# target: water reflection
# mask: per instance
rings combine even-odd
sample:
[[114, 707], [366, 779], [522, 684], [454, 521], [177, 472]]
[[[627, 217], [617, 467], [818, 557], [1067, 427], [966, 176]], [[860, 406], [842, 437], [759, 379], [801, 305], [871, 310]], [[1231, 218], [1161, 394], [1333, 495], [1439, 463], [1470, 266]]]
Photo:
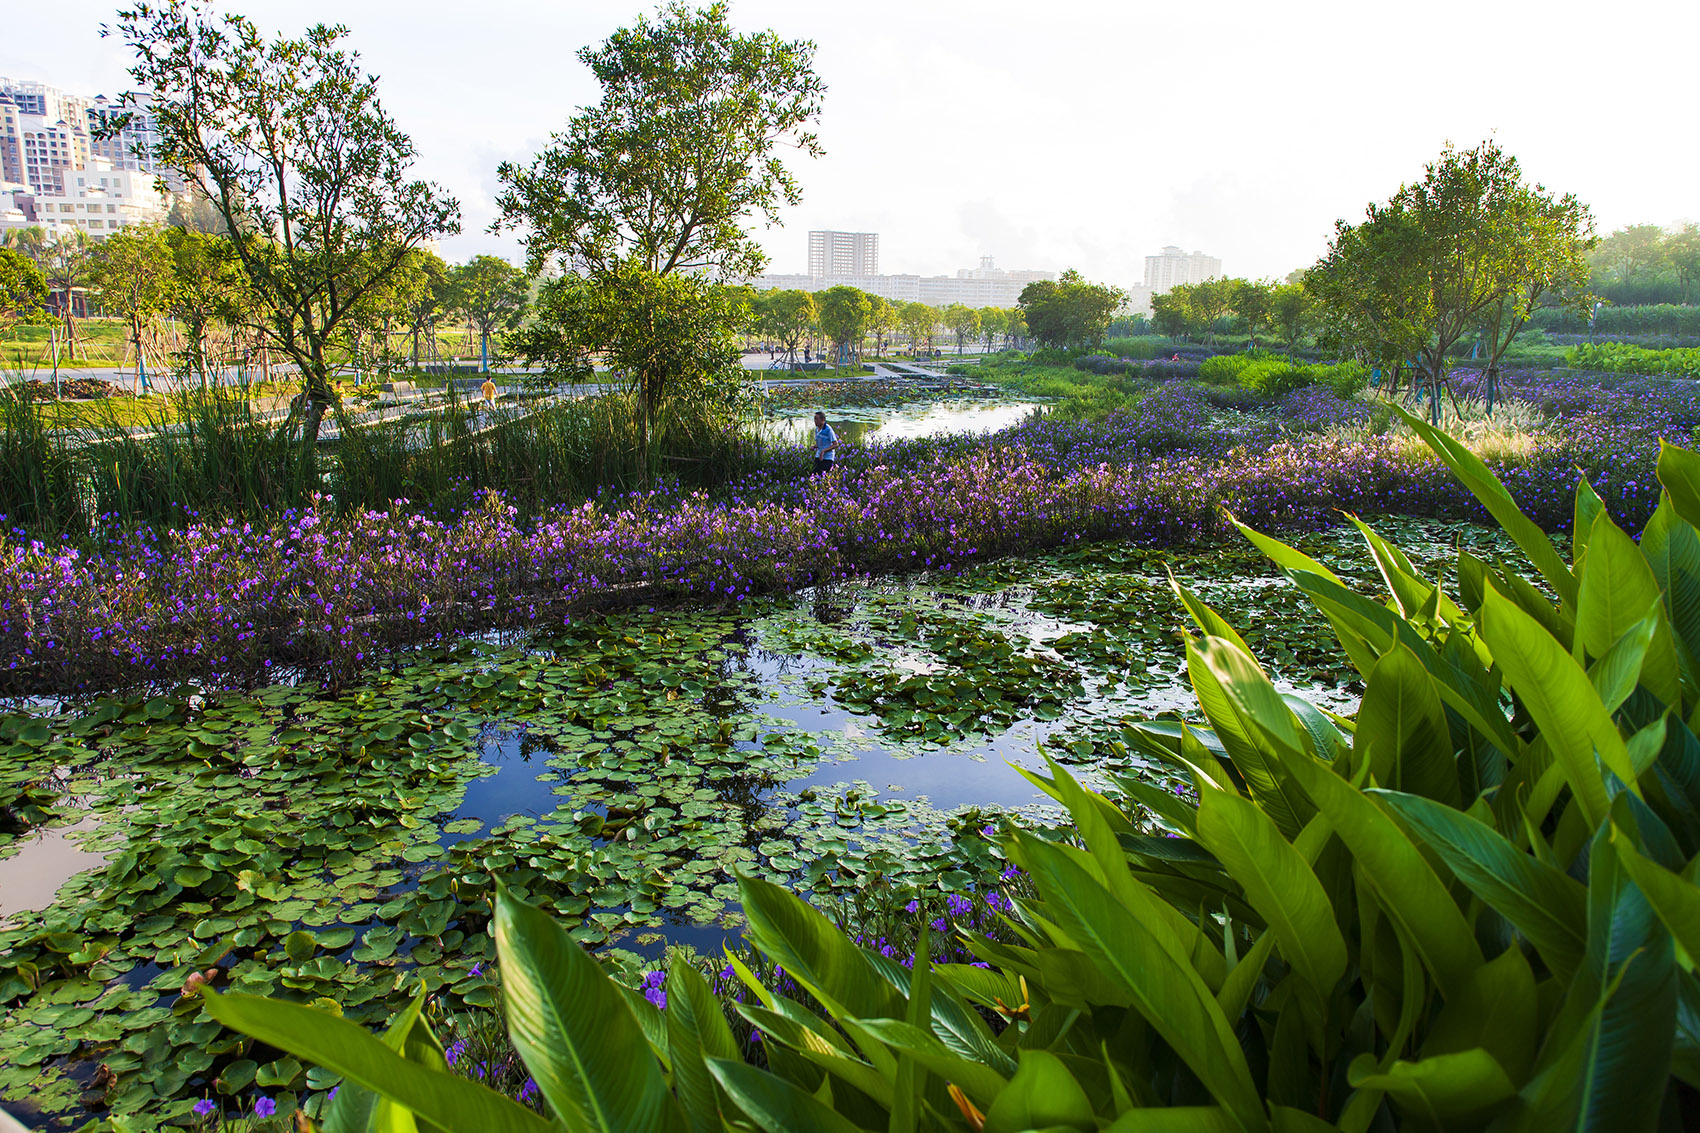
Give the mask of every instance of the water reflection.
[[[840, 440], [848, 444], [865, 444], [876, 441], [930, 436], [958, 432], [996, 431], [1021, 422], [1036, 408], [1036, 403], [973, 398], [956, 398], [888, 407], [859, 407], [827, 409], [827, 416]], [[764, 423], [767, 434], [777, 440], [792, 441], [805, 446], [812, 442], [812, 409], [774, 415]]]

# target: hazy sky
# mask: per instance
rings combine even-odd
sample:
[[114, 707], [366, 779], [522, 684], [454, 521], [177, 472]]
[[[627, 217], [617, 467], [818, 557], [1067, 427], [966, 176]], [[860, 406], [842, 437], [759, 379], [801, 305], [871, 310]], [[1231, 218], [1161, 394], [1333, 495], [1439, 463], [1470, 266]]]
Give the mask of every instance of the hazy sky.
[[[1491, 134], [1521, 159], [1527, 176], [1589, 203], [1603, 233], [1626, 224], [1700, 219], [1700, 155], [1691, 118], [1700, 7], [1691, 0], [1602, 4], [1437, 0], [1400, 5], [1314, 0], [1151, 3], [1009, 0], [733, 0], [733, 26], [815, 40], [827, 94], [820, 130], [826, 156], [797, 166], [805, 200], [763, 237], [775, 272], [803, 271], [809, 228], [878, 231], [884, 272], [950, 273], [991, 253], [1001, 267], [1078, 268], [1090, 278], [1121, 284], [1140, 282], [1144, 257], [1170, 243], [1220, 256], [1229, 275], [1282, 276], [1319, 256], [1333, 224], [1414, 179], [1449, 139], [1466, 147]], [[401, 127], [416, 140], [420, 173], [444, 184], [463, 204], [466, 232], [443, 247], [449, 259], [517, 248], [510, 238], [487, 235], [499, 161], [529, 159], [598, 89], [573, 53], [650, 9], [632, 2], [238, 0], [233, 6], [269, 29], [296, 34], [315, 19], [344, 21]], [[123, 89], [128, 61], [120, 43], [97, 35], [115, 8], [86, 0], [9, 4], [0, 26], [0, 74], [91, 94]]]

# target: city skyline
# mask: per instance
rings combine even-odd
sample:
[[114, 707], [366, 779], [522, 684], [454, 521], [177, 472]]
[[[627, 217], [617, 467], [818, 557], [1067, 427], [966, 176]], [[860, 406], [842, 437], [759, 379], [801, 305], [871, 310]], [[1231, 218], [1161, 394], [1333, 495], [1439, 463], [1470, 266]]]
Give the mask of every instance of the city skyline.
[[[853, 15], [762, 0], [736, 0], [733, 26], [818, 42], [817, 68], [829, 87], [819, 131], [827, 156], [794, 164], [804, 203], [782, 211], [786, 226], [760, 232], [773, 274], [805, 271], [803, 234], [814, 229], [881, 232], [883, 271], [923, 274], [995, 254], [1001, 262], [1067, 269], [1125, 288], [1143, 279], [1143, 258], [1168, 244], [1225, 256], [1235, 275], [1279, 278], [1319, 257], [1337, 218], [1353, 220], [1420, 174], [1448, 140], [1465, 148], [1490, 135], [1521, 160], [1528, 177], [1591, 205], [1602, 233], [1633, 223], [1673, 224], [1699, 214], [1700, 154], [1671, 140], [1656, 114], [1628, 113], [1610, 96], [1570, 99], [1561, 114], [1528, 92], [1576, 54], [1636, 53], [1635, 106], [1682, 106], [1683, 45], [1700, 29], [1700, 16], [1633, 1], [1604, 20], [1594, 9], [1562, 4], [1533, 24], [1511, 6], [1440, 2], [1430, 17], [1391, 28], [1331, 0], [1278, 11], [1239, 2], [1186, 11], [1066, 3], [1038, 18], [1010, 3], [899, 5], [877, 0]], [[416, 141], [419, 174], [439, 181], [464, 204], [466, 230], [441, 249], [455, 261], [486, 251], [517, 256], [515, 238], [489, 234], [499, 161], [526, 161], [598, 91], [574, 52], [631, 23], [649, 4], [617, 3], [552, 8], [494, 0], [468, 21], [461, 7], [425, 2], [404, 21], [386, 4], [260, 1], [234, 5], [268, 30], [296, 34], [315, 20], [343, 21], [401, 128]], [[123, 44], [97, 35], [113, 6], [70, 0], [47, 11], [33, 5], [9, 16], [0, 74], [109, 98], [129, 88]], [[1468, 23], [1472, 41], [1497, 45], [1487, 62], [1459, 50], [1452, 28]], [[1441, 58], [1441, 82], [1420, 81], [1401, 59]]]

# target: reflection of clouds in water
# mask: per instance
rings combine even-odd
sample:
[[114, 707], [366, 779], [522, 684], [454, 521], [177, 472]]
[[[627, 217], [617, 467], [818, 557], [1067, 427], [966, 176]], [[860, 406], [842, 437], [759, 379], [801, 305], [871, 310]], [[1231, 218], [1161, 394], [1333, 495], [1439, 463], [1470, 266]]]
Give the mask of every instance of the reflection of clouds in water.
[[[922, 437], [958, 432], [996, 431], [1019, 423], [1035, 408], [1035, 403], [991, 401], [978, 399], [927, 402], [888, 408], [850, 408], [828, 411], [829, 422], [841, 440], [847, 443], [865, 443], [870, 441]], [[779, 439], [796, 439], [799, 444], [813, 444], [812, 410], [770, 418], [765, 424], [769, 435]]]

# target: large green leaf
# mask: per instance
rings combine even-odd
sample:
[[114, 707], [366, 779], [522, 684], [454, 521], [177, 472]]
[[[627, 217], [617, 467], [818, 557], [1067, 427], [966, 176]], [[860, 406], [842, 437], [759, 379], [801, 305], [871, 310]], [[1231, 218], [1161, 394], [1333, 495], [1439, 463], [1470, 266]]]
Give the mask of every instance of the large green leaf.
[[1102, 973], [1133, 996], [1140, 1013], [1157, 1030], [1217, 1100], [1233, 1114], [1243, 1129], [1261, 1129], [1266, 1125], [1261, 1099], [1235, 1034], [1204, 981], [1190, 963], [1174, 954], [1136, 911], [1121, 905], [1088, 871], [1060, 847], [1018, 832], [1015, 843], [1052, 918], [1089, 954]]
[[1579, 585], [1545, 532], [1522, 512], [1509, 492], [1485, 463], [1462, 443], [1395, 405], [1394, 410], [1431, 448], [1488, 511], [1524, 553], [1539, 574], [1568, 607], [1575, 607]]
[[[423, 1122], [404, 1106], [354, 1082], [345, 1082], [328, 1105], [323, 1116], [325, 1133], [438, 1133], [442, 1127], [430, 1122]], [[421, 1017], [427, 996], [422, 992], [394, 1018], [379, 1039], [390, 1049], [428, 1069], [447, 1071], [447, 1065], [442, 1050]]]
[[1572, 563], [1575, 568], [1583, 568], [1588, 543], [1595, 519], [1605, 511], [1604, 503], [1595, 492], [1585, 476], [1578, 478], [1573, 511], [1572, 542]]
[[1332, 769], [1296, 752], [1285, 757], [1287, 767], [1353, 854], [1359, 876], [1372, 888], [1384, 913], [1396, 923], [1414, 945], [1444, 996], [1453, 994], [1484, 960], [1473, 934], [1446, 887], [1396, 822], [1365, 794], [1335, 774]]
[[1516, 1096], [1516, 1088], [1505, 1071], [1488, 1051], [1479, 1048], [1422, 1059], [1416, 1062], [1396, 1061], [1384, 1072], [1375, 1071], [1373, 1055], [1361, 1055], [1353, 1062], [1348, 1079], [1354, 1088], [1380, 1090], [1394, 1098], [1406, 1116], [1442, 1129], [1462, 1119], [1476, 1117]]
[[1414, 653], [1402, 645], [1396, 645], [1383, 656], [1371, 672], [1356, 720], [1353, 749], [1370, 754], [1372, 771], [1381, 785], [1435, 799], [1455, 807], [1460, 801], [1459, 775], [1444, 707], [1432, 678]]
[[1223, 638], [1206, 638], [1199, 642], [1187, 641], [1188, 674], [1200, 696], [1200, 704], [1226, 743], [1226, 727], [1240, 742], [1229, 751], [1252, 796], [1275, 823], [1285, 837], [1294, 838], [1314, 814], [1314, 808], [1281, 771], [1273, 750], [1279, 744], [1300, 752], [1306, 747], [1297, 718], [1250, 656]]
[[682, 1128], [683, 1118], [648, 1041], [622, 992], [595, 960], [583, 951], [551, 917], [499, 887], [493, 928], [503, 975], [503, 993], [510, 1038], [554, 1112], [574, 1131], [602, 1133], [642, 1128], [668, 1132]]
[[528, 1109], [478, 1083], [447, 1072], [436, 1071], [401, 1056], [358, 1025], [324, 1011], [296, 1003], [240, 994], [207, 995], [203, 1008], [220, 1023], [311, 1062], [410, 1109], [415, 1114], [449, 1130], [476, 1129], [499, 1133], [547, 1133], [555, 1127]]
[[718, 1000], [701, 974], [689, 963], [677, 961], [670, 964], [666, 984], [668, 1007], [664, 1014], [673, 1088], [681, 1104], [686, 1121], [693, 1133], [715, 1133], [723, 1128], [719, 1110], [719, 1096], [705, 1061], [709, 1058], [737, 1058], [738, 1047]]
[[751, 941], [839, 1018], [895, 1018], [903, 1016], [903, 998], [873, 967], [865, 954], [832, 925], [825, 916], [782, 887], [749, 875], [740, 875], [739, 889]]
[[1420, 1050], [1424, 1058], [1481, 1048], [1488, 1051], [1514, 1084], [1526, 1080], [1542, 1034], [1534, 974], [1521, 948], [1513, 944], [1474, 973], [1461, 992], [1445, 1002], [1431, 1026]]
[[1018, 1071], [997, 1095], [986, 1115], [983, 1133], [1021, 1133], [1026, 1130], [1047, 1130], [1057, 1128], [1089, 1131], [1097, 1127], [1093, 1110], [1084, 1090], [1058, 1056], [1042, 1050], [1021, 1050]]
[[1700, 960], [1700, 887], [1689, 877], [1672, 872], [1641, 853], [1627, 834], [1613, 826], [1612, 842], [1620, 857], [1622, 867], [1685, 953], [1690, 971]]
[[822, 1133], [863, 1133], [861, 1128], [795, 1085], [768, 1072], [734, 1060], [708, 1059], [708, 1069], [726, 1093], [765, 1133], [796, 1133], [802, 1129]]
[[[1240, 1127], [1229, 1112], [1217, 1107], [1168, 1106], [1131, 1109], [1123, 1113], [1107, 1128], [1106, 1133], [1235, 1133]], [[1323, 1123], [1324, 1130], [1334, 1128]]]
[[1700, 454], [1674, 446], [1661, 439], [1656, 474], [1668, 497], [1675, 514], [1692, 527], [1700, 527]]
[[1198, 829], [1200, 840], [1215, 854], [1231, 877], [1243, 887], [1246, 898], [1277, 936], [1283, 957], [1304, 976], [1321, 1001], [1327, 999], [1346, 968], [1348, 952], [1326, 893], [1309, 864], [1271, 821], [1252, 801], [1208, 788], [1200, 797]]
[[1567, 874], [1518, 849], [1494, 829], [1464, 813], [1418, 796], [1378, 790], [1370, 792], [1393, 809], [1418, 836], [1442, 858], [1449, 870], [1479, 898], [1513, 924], [1533, 944], [1549, 967], [1566, 978], [1579, 966], [1586, 949], [1586, 898], [1584, 888]]
[[[1589, 657], [1604, 657], [1614, 644], [1657, 608], [1662, 609], [1660, 587], [1651, 567], [1638, 545], [1612, 521], [1607, 513], [1596, 517], [1582, 574], [1578, 604], [1577, 633]], [[1654, 636], [1658, 643], [1645, 658], [1643, 683], [1666, 704], [1679, 704], [1677, 659], [1670, 639]]]
[[973, 1100], [984, 1108], [1003, 1090], [1007, 1078], [983, 1064], [960, 1056], [950, 1050], [932, 1034], [905, 1020], [860, 1020], [864, 1028], [899, 1053], [915, 1060], [940, 1079], [958, 1086]]
[[1656, 1129], [1673, 1056], [1677, 998], [1677, 976], [1671, 936], [1622, 865], [1622, 858], [1610, 844], [1610, 828], [1602, 828], [1592, 841], [1589, 857], [1588, 917], [1589, 941], [1584, 967], [1570, 989], [1577, 1007], [1567, 1005], [1566, 1014], [1598, 1006], [1597, 1018], [1590, 1030], [1578, 1075], [1578, 1130], [1631, 1132]]
[[1485, 595], [1480, 628], [1513, 690], [1518, 694], [1565, 774], [1590, 829], [1596, 828], [1605, 818], [1610, 804], [1595, 758], [1634, 790], [1637, 781], [1622, 737], [1582, 668], [1532, 618], [1492, 590]]
[[1678, 517], [1667, 493], [1642, 532], [1639, 547], [1648, 564], [1663, 595], [1676, 649], [1691, 686], [1700, 686], [1700, 536], [1693, 526]]

